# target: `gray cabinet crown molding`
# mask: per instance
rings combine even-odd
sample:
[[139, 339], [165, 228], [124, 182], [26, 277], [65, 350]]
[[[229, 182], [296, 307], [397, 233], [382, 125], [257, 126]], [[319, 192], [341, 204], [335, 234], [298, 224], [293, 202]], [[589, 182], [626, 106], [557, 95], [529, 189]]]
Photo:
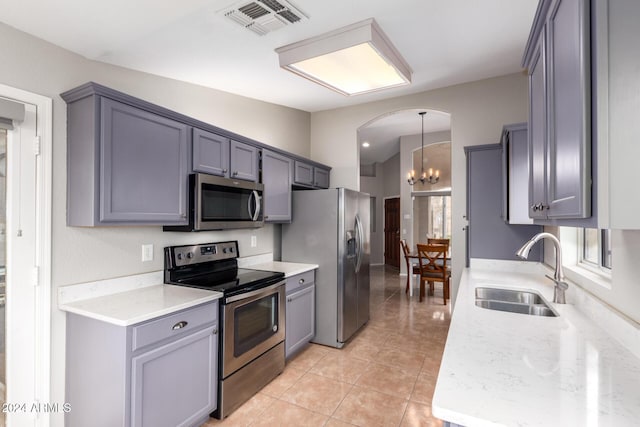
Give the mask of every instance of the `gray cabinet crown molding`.
[[99, 84], [94, 82], [89, 82], [60, 94], [61, 98], [68, 104], [93, 95], [103, 96], [174, 120], [196, 128], [202, 129], [236, 141], [251, 145], [260, 149], [264, 148], [287, 156], [295, 160], [301, 161], [324, 169], [331, 170], [331, 167], [280, 149], [260, 142], [215, 126], [188, 116], [135, 97]]

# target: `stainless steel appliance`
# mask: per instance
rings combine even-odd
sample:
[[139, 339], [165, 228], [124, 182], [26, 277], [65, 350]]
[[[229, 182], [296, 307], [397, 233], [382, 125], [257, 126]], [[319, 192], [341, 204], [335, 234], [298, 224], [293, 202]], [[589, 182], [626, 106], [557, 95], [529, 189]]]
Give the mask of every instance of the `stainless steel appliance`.
[[370, 210], [370, 196], [366, 194], [342, 188], [334, 189], [293, 191], [293, 223], [282, 225], [282, 259], [286, 261], [319, 264], [316, 276], [316, 332], [313, 342], [339, 348], [369, 319], [369, 265], [370, 247], [369, 232]]
[[198, 173], [189, 176], [189, 196], [188, 225], [180, 226], [164, 226], [163, 231], [194, 231], [247, 228], [256, 228], [264, 226], [264, 220], [262, 212], [262, 202], [263, 184], [259, 183], [221, 177]]
[[165, 283], [218, 291], [224, 294], [220, 306], [220, 319], [219, 366], [218, 409], [211, 415], [222, 420], [284, 370], [285, 357], [284, 347], [285, 331], [285, 287], [284, 274], [280, 272], [241, 269], [237, 268], [238, 246], [237, 241], [169, 247], [165, 248]]

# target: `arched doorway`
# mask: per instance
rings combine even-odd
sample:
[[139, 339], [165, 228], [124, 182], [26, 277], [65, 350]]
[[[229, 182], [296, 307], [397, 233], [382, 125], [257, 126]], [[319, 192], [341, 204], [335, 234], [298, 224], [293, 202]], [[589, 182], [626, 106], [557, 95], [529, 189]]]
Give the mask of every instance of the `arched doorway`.
[[[369, 193], [372, 199], [371, 265], [400, 265], [401, 274], [405, 273], [404, 262], [400, 257], [399, 239], [406, 239], [410, 247], [414, 246], [412, 195], [414, 186], [408, 185], [407, 174], [413, 167], [412, 153], [416, 150], [420, 150], [422, 137], [422, 121], [419, 112], [428, 112], [424, 117], [424, 127], [425, 145], [450, 141], [451, 117], [448, 113], [427, 108], [408, 108], [379, 115], [361, 126], [358, 130], [358, 157], [360, 172], [360, 190]], [[390, 215], [399, 217], [397, 229], [390, 230], [385, 227], [385, 221]], [[398, 198], [397, 206], [398, 212], [385, 214], [385, 205], [394, 205], [386, 201]]]

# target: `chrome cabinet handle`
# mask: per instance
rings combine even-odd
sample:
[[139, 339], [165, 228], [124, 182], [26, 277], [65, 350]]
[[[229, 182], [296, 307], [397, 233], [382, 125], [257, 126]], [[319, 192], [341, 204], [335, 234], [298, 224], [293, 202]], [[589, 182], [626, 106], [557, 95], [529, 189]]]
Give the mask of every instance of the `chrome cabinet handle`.
[[172, 330], [178, 330], [183, 328], [187, 326], [188, 324], [188, 322], [186, 321], [181, 321], [173, 325]]
[[226, 174], [228, 170], [226, 169], [222, 169], [222, 173]]
[[304, 278], [300, 278], [302, 279], [299, 279], [299, 284], [303, 284], [305, 282]]
[[232, 175], [235, 176], [239, 175], [238, 174], [237, 170], [236, 172], [235, 170]]
[[292, 298], [287, 298], [287, 302], [292, 302]]
[[215, 327], [212, 332], [213, 335], [217, 335], [218, 331], [217, 327], [216, 329]]

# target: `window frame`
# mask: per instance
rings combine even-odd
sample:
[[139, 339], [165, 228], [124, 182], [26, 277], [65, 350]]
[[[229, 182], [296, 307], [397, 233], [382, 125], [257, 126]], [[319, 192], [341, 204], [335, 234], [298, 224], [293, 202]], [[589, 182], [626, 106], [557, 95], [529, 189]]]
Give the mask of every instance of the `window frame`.
[[585, 244], [586, 240], [585, 235], [587, 228], [578, 228], [577, 231], [578, 242], [577, 246], [578, 252], [578, 264], [582, 267], [598, 273], [609, 276], [611, 275], [612, 267], [610, 259], [611, 251], [610, 242], [611, 234], [611, 230], [607, 229], [597, 229], [598, 260], [596, 262], [586, 259], [585, 255], [586, 249]]

